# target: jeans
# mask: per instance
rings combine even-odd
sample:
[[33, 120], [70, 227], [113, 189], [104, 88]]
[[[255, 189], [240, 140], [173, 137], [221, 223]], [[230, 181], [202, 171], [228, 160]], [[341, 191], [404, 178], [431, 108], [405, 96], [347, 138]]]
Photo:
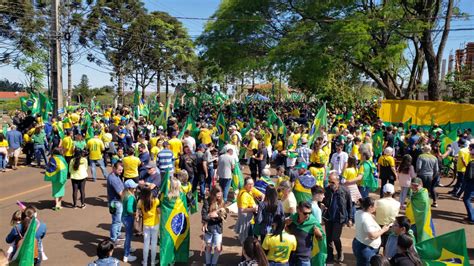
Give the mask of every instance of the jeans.
[[36, 160], [37, 162], [37, 166], [40, 166], [41, 164], [41, 158], [43, 158], [46, 166], [47, 162], [47, 158], [45, 152], [45, 145], [43, 144], [34, 144], [34, 148]]
[[369, 195], [370, 190], [368, 189], [370, 188], [366, 187], [359, 186], [359, 190], [361, 194], [361, 197], [364, 198], [368, 197]]
[[344, 225], [345, 224], [329, 221], [327, 221], [326, 224], [325, 231], [326, 229], [327, 244], [327, 248], [328, 260], [333, 260], [334, 258], [333, 246], [333, 242], [338, 256], [342, 256], [342, 246], [341, 239], [342, 229]]
[[6, 158], [5, 154], [1, 153], [0, 154], [0, 170], [4, 170], [6, 165], [6, 161], [5, 158]]
[[405, 205], [406, 197], [407, 199], [408, 192], [410, 188], [408, 187], [401, 187], [401, 190], [399, 200], [401, 205]]
[[[302, 259], [295, 256], [291, 257], [289, 265], [294, 266], [311, 266], [311, 260], [310, 260], [306, 258]], [[286, 265], [284, 264], [269, 264], [272, 265]]]
[[474, 209], [472, 205], [471, 200], [474, 196], [474, 179], [465, 179], [464, 181], [464, 185], [465, 189], [464, 194], [463, 201], [465, 205], [469, 221], [474, 222]]
[[435, 183], [438, 181], [431, 176], [420, 176], [420, 179], [421, 177], [423, 183], [423, 187], [427, 189], [430, 193], [431, 199], [432, 197], [434, 203], [435, 202], [437, 201], [437, 195], [435, 191], [435, 187], [436, 187]]
[[230, 189], [231, 181], [233, 179], [229, 179], [221, 178], [219, 180], [219, 184], [223, 190], [223, 198], [224, 202], [227, 202], [228, 200], [228, 194]]
[[99, 166], [104, 177], [106, 180], [106, 178], [108, 175], [108, 173], [104, 164], [103, 158], [98, 160], [89, 160], [89, 162], [91, 170], [92, 176], [95, 183], [96, 179], [96, 164], [99, 164]]
[[112, 215], [112, 224], [110, 230], [110, 236], [111, 240], [115, 242], [120, 235], [122, 225], [121, 216], [122, 218], [123, 207], [122, 202], [118, 200], [114, 200], [109, 203], [110, 204], [114, 204], [116, 208], [116, 212]]
[[148, 261], [148, 256], [150, 248], [151, 248], [151, 265], [155, 265], [156, 256], [157, 250], [157, 245], [158, 233], [159, 225], [155, 225], [157, 226], [144, 226], [143, 230], [144, 238], [143, 259], [143, 265], [146, 266]]
[[269, 265], [272, 266], [287, 266], [290, 264], [288, 263], [281, 263], [270, 261], [269, 260]]
[[124, 252], [124, 256], [127, 257], [130, 255], [131, 243], [131, 239], [133, 235], [133, 231], [134, 217], [130, 215], [122, 217], [122, 220], [125, 227], [125, 235]]
[[369, 266], [370, 264], [370, 259], [378, 253], [378, 250], [364, 244], [359, 241], [355, 238], [354, 238], [352, 243], [352, 247], [353, 253], [356, 258], [357, 264], [355, 265], [360, 266]]
[[460, 197], [462, 194], [464, 190], [463, 187], [464, 181], [464, 177], [465, 173], [463, 172], [457, 172], [457, 180], [453, 189], [453, 195]]

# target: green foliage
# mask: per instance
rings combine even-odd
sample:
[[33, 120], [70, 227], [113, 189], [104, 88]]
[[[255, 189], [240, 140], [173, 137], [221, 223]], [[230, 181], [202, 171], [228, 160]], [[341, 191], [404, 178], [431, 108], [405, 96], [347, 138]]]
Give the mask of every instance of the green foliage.
[[20, 108], [20, 101], [17, 99], [13, 99], [9, 100], [0, 100], [0, 114], [1, 112], [1, 111], [5, 111], [10, 112], [15, 110], [19, 110]]
[[466, 73], [466, 69], [460, 72], [456, 71], [450, 73], [446, 76], [445, 81], [447, 95], [444, 100], [452, 101], [460, 103], [470, 103], [474, 102], [474, 79], [464, 79]]
[[16, 66], [18, 69], [24, 73], [26, 80], [26, 87], [33, 90], [41, 89], [45, 87], [44, 84], [47, 72], [46, 69], [46, 65], [48, 61], [48, 53], [42, 50], [38, 50], [34, 52], [29, 52], [19, 59]]
[[7, 79], [2, 79], [4, 80], [0, 80], [0, 91], [9, 91], [13, 92], [20, 91], [24, 91], [25, 89], [24, 85], [20, 83], [16, 82], [12, 82]]

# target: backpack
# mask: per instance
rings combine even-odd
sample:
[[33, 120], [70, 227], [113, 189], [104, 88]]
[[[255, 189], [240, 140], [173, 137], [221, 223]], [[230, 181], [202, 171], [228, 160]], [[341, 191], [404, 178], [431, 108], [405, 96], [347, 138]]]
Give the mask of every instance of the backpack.
[[474, 178], [474, 162], [472, 159], [468, 164], [466, 168], [466, 169], [465, 173], [464, 178], [468, 180], [473, 180]]
[[[23, 243], [24, 237], [21, 233], [17, 226], [14, 227], [17, 232], [20, 239], [17, 240], [16, 244], [16, 248], [15, 252], [12, 257], [11, 261], [15, 261], [17, 258], [19, 254], [19, 252]], [[34, 241], [34, 258], [39, 258], [38, 240], [37, 240], [35, 236]], [[40, 223], [38, 220], [36, 229], [35, 232], [36, 235], [36, 231], [39, 229]]]

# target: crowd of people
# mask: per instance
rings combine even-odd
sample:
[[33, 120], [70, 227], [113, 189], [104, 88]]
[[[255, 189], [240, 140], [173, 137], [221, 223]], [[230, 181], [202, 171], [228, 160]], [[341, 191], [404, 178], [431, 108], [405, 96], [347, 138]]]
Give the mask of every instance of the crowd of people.
[[[217, 265], [222, 251], [223, 224], [234, 207], [237, 217], [234, 231], [242, 246], [242, 265], [319, 265], [345, 262], [341, 236], [344, 228], [356, 227], [351, 249], [359, 265], [422, 265], [414, 248], [414, 243], [433, 237], [435, 233], [430, 214], [432, 208], [438, 207], [436, 188], [446, 165], [443, 160], [453, 158], [458, 180], [450, 193], [456, 198], [463, 199], [467, 212], [466, 223], [474, 224], [474, 211], [470, 201], [474, 195], [473, 161], [474, 157], [474, 140], [470, 130], [460, 131], [456, 141], [445, 147], [441, 147], [442, 129], [436, 125], [429, 129], [417, 128], [406, 129], [403, 125], [386, 125], [375, 116], [376, 104], [368, 103], [348, 117], [348, 110], [329, 107], [328, 123], [312, 130], [313, 120], [319, 103], [282, 103], [278, 105], [236, 103], [220, 107], [205, 104], [195, 115], [185, 108], [175, 108], [164, 126], [142, 116], [135, 116], [129, 107], [107, 108], [100, 112], [80, 108], [46, 120], [28, 113], [16, 112], [6, 134], [0, 134], [0, 170], [4, 171], [8, 163], [13, 170], [18, 169], [20, 154], [25, 154], [25, 165], [46, 169], [45, 180], [52, 183], [53, 210], [61, 211], [67, 183], [71, 179], [73, 208], [86, 208], [85, 186], [97, 180], [97, 165], [106, 181], [108, 208], [111, 218], [110, 238], [98, 244], [98, 258], [90, 265], [117, 265], [113, 248], [123, 246], [122, 262], [136, 261], [131, 240], [135, 233], [143, 236], [143, 265], [158, 265], [163, 258], [157, 258], [158, 246], [162, 257], [166, 253], [164, 245], [163, 205], [184, 204], [184, 217], [189, 217], [196, 202], [201, 202], [202, 235], [205, 256], [202, 261], [207, 265]], [[11, 231], [6, 242], [13, 245], [7, 257], [12, 260], [19, 248], [19, 243], [37, 210], [29, 206], [14, 214]], [[47, 227], [36, 218], [39, 252], [34, 260], [37, 265], [47, 258], [41, 243]], [[288, 130], [283, 134], [274, 123], [267, 123], [267, 113], [273, 107]], [[228, 139], [221, 140], [222, 130], [217, 123], [218, 113], [224, 114]], [[198, 129], [182, 129], [187, 116], [193, 116]], [[234, 178], [247, 166], [250, 174], [235, 186]], [[174, 262], [187, 261], [188, 256], [173, 255]], [[382, 143], [373, 143], [374, 135], [383, 134]], [[400, 188], [399, 196], [395, 198], [396, 186]], [[93, 123], [85, 125], [85, 116]], [[185, 234], [198, 234], [187, 230]], [[417, 210], [423, 210], [422, 218]]]

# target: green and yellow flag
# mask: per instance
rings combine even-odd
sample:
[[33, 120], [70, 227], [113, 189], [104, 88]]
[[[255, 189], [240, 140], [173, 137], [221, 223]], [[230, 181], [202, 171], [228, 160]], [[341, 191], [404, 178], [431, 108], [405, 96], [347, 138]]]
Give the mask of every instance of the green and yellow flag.
[[278, 117], [274, 111], [273, 108], [270, 108], [267, 114], [267, 127], [272, 128], [273, 128], [273, 125], [277, 122], [278, 118]]
[[53, 155], [50, 159], [46, 167], [45, 175], [44, 177], [44, 181], [52, 181], [56, 183], [59, 183], [64, 184], [67, 180], [68, 166], [66, 161], [64, 157], [60, 155]]
[[299, 203], [303, 201], [307, 201], [310, 202], [312, 199], [311, 187], [312, 187], [316, 184], [316, 180], [313, 176], [309, 175], [305, 175], [297, 178], [296, 179], [294, 183], [293, 192], [298, 204]]
[[373, 152], [375, 157], [381, 156], [383, 152], [383, 145], [384, 139], [382, 130], [377, 130], [379, 131], [375, 132], [372, 138], [373, 144]]
[[313, 243], [311, 257], [311, 265], [326, 265], [327, 253], [327, 247], [326, 236], [324, 231], [319, 223], [316, 223], [316, 225], [323, 235], [322, 239], [320, 240], [313, 236]]
[[407, 121], [403, 123], [405, 132], [410, 130], [412, 123], [412, 118], [410, 117]]
[[161, 189], [161, 208], [160, 227], [160, 266], [167, 266], [176, 262], [187, 263], [189, 259], [189, 254], [190, 240], [189, 236], [190, 232], [190, 222], [189, 215], [187, 211], [188, 208], [185, 194], [181, 192], [178, 198], [172, 199], [168, 198], [168, 192], [170, 181], [170, 176], [168, 171], [163, 178]]
[[34, 265], [35, 250], [36, 246], [35, 244], [36, 238], [37, 220], [33, 216], [33, 218], [29, 225], [20, 248], [17, 252], [18, 254], [15, 260], [9, 265], [16, 265], [23, 266], [23, 265], [27, 266]]
[[235, 165], [232, 175], [232, 181], [231, 185], [234, 192], [235, 192], [241, 189], [244, 185], [244, 179], [243, 175], [241, 171], [239, 162], [238, 161]]
[[164, 129], [168, 129], [167, 128], [168, 119], [171, 113], [171, 109], [170, 104], [171, 106], [171, 97], [168, 97], [168, 98], [164, 107], [156, 121], [156, 126], [163, 126]]
[[445, 134], [448, 134], [446, 135], [442, 135], [441, 138], [440, 145], [440, 149], [441, 153], [445, 153], [448, 146], [449, 145], [454, 142], [456, 142], [458, 137], [457, 135], [457, 131], [455, 130]]
[[44, 122], [46, 122], [48, 119], [48, 113], [52, 112], [53, 108], [53, 104], [51, 100], [49, 97], [42, 93], [39, 93], [39, 97], [40, 113], [42, 117]]
[[250, 115], [249, 122], [247, 126], [241, 130], [242, 139], [243, 138], [245, 138], [248, 132], [253, 128], [255, 128], [255, 120], [252, 113]]
[[433, 238], [435, 235], [435, 231], [434, 226], [431, 215], [430, 198], [429, 200], [428, 190], [425, 188], [421, 188], [418, 192], [412, 193], [411, 197], [407, 205], [406, 210], [406, 215], [415, 226], [415, 235], [417, 243], [425, 240]]
[[20, 101], [21, 109], [23, 112], [31, 111], [33, 115], [39, 113], [40, 113], [40, 106], [39, 99], [37, 95], [33, 93], [32, 93], [28, 96], [30, 97], [20, 97]]
[[184, 132], [187, 130], [191, 131], [190, 132], [190, 135], [195, 138], [198, 136], [200, 131], [196, 124], [191, 115], [188, 115], [186, 122], [184, 126], [180, 132], [178, 139], [180, 139], [184, 136]]
[[224, 147], [225, 143], [229, 141], [230, 139], [229, 135], [228, 135], [226, 123], [225, 119], [222, 113], [219, 113], [216, 123], [217, 130], [218, 136], [218, 149], [220, 150]]
[[420, 242], [416, 244], [416, 249], [418, 254], [424, 263], [424, 265], [432, 266], [451, 265], [467, 266], [470, 265], [466, 242], [465, 228], [463, 228]]
[[308, 144], [310, 148], [314, 142], [319, 135], [320, 133], [320, 127], [323, 126], [327, 127], [327, 114], [326, 103], [324, 103], [322, 107], [319, 110], [312, 125], [309, 137]]

